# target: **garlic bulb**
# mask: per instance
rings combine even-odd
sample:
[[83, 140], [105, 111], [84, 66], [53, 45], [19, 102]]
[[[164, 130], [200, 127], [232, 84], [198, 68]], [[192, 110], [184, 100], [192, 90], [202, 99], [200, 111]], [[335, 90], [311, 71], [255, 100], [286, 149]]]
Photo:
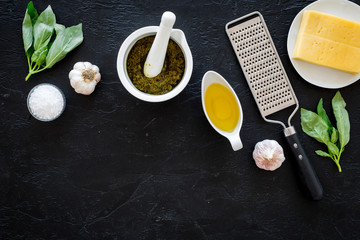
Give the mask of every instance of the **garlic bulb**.
[[75, 89], [76, 92], [85, 95], [89, 95], [94, 91], [96, 84], [100, 81], [101, 77], [101, 75], [97, 66], [92, 64], [88, 62], [78, 62], [74, 65], [73, 70], [70, 71], [69, 76], [71, 86]]
[[253, 157], [257, 166], [262, 169], [272, 171], [280, 167], [283, 162], [285, 159], [283, 151], [283, 149], [279, 144], [278, 142], [274, 140], [269, 140], [267, 139], [257, 143], [253, 152]]

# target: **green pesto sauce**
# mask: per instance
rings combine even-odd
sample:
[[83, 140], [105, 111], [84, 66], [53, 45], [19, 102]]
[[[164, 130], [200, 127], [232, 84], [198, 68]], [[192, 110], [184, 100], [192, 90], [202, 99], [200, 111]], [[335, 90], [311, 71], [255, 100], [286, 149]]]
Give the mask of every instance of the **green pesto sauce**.
[[127, 68], [127, 73], [135, 87], [141, 91], [149, 94], [160, 95], [169, 92], [177, 86], [181, 80], [184, 74], [185, 66], [185, 60], [184, 55], [181, 49], [174, 41], [170, 39], [167, 50], [165, 58], [163, 67], [159, 75], [153, 78], [149, 78], [144, 75], [144, 64], [146, 60], [148, 52], [149, 52], [155, 37], [156, 36], [149, 36], [138, 40], [132, 48], [128, 56], [126, 64]]

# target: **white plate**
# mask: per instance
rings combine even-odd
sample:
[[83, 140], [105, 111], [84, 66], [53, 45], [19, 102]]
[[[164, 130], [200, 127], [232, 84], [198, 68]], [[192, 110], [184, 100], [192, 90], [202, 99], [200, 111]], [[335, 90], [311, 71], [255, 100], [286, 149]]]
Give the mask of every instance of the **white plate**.
[[299, 60], [296, 60], [291, 58], [295, 44], [297, 35], [300, 26], [303, 10], [315, 10], [321, 12], [330, 14], [350, 20], [360, 22], [360, 6], [352, 2], [345, 0], [319, 0], [306, 7], [297, 14], [292, 23], [289, 32], [287, 42], [287, 49], [290, 60], [294, 67], [301, 77], [310, 83], [320, 87], [333, 89], [347, 86], [355, 82], [360, 79], [360, 74], [354, 75], [329, 68], [320, 66]]

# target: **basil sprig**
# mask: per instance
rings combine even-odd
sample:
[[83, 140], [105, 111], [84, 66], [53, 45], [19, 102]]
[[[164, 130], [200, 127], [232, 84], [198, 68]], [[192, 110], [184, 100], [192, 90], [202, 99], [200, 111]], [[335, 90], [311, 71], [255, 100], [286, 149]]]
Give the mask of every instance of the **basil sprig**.
[[311, 111], [301, 108], [301, 123], [302, 129], [306, 134], [327, 146], [328, 152], [320, 150], [315, 151], [319, 156], [328, 157], [334, 161], [338, 168], [339, 172], [343, 171], [342, 170], [339, 162], [341, 155], [344, 150], [350, 139], [350, 124], [348, 112], [345, 108], [346, 104], [339, 91], [335, 95], [332, 100], [332, 106], [334, 115], [337, 123], [335, 128], [330, 121], [328, 116], [323, 106], [323, 101], [321, 98], [317, 107], [317, 114]]
[[51, 67], [56, 63], [63, 59], [68, 53], [81, 44], [83, 40], [82, 25], [81, 23], [77, 25], [67, 28], [63, 25], [56, 23], [56, 18], [50, 5], [39, 15], [31, 0], [27, 7], [24, 18], [22, 28], [24, 47], [27, 58], [29, 68], [29, 72], [25, 79], [27, 81], [31, 75], [35, 74]]

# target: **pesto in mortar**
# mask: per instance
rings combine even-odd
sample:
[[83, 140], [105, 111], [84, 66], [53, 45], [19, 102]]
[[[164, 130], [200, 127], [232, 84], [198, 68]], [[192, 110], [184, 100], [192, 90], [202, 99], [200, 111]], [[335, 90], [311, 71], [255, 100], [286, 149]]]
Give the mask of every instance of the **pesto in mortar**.
[[149, 36], [141, 39], [136, 42], [132, 48], [127, 58], [126, 66], [128, 75], [135, 87], [141, 91], [149, 94], [160, 95], [169, 92], [178, 85], [182, 78], [184, 74], [185, 68], [185, 60], [184, 55], [180, 47], [174, 41], [170, 39], [169, 42], [165, 58], [163, 67], [159, 75], [153, 78], [149, 78], [144, 75], [144, 64], [146, 60], [148, 52], [149, 52], [155, 37], [156, 36]]

